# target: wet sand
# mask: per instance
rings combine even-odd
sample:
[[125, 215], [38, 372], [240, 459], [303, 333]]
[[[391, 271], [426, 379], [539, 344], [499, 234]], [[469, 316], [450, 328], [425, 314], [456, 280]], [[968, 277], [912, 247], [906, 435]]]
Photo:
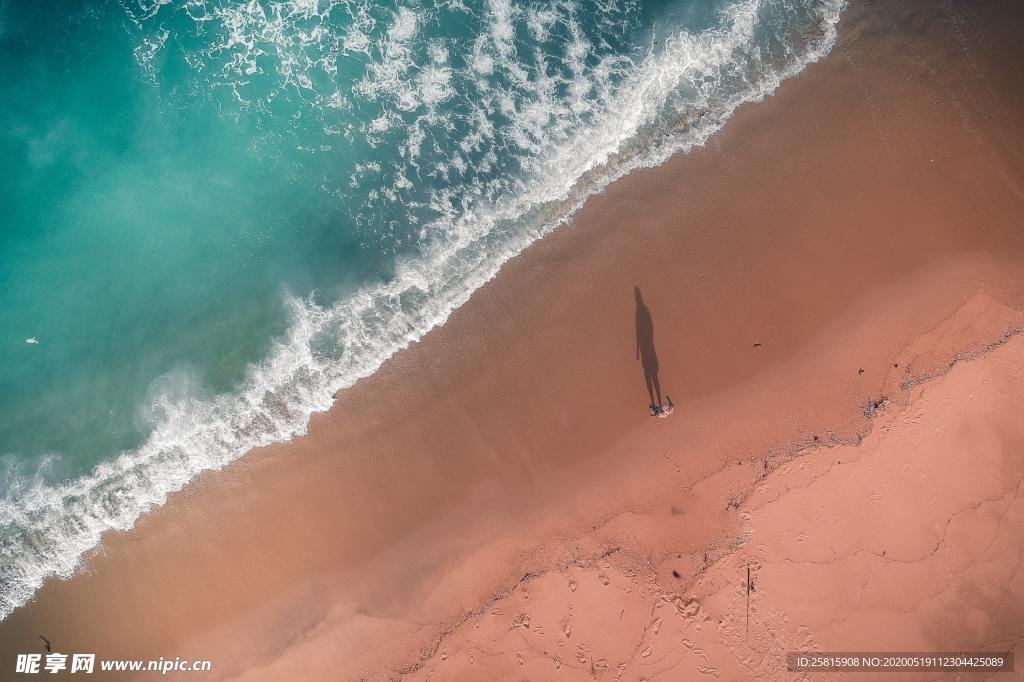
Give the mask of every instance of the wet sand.
[[[511, 262], [446, 323], [350, 390], [311, 424], [309, 437], [249, 454], [223, 471], [205, 474], [126, 534], [109, 534], [81, 576], [47, 583], [34, 602], [0, 623], [0, 658], [38, 649], [40, 631], [60, 650], [111, 657], [213, 659], [213, 679], [616, 679], [689, 679], [712, 670], [723, 679], [783, 677], [786, 648], [947, 650], [1017, 645], [1024, 598], [1019, 572], [1021, 435], [1015, 415], [1023, 393], [1019, 331], [1024, 303], [1024, 50], [1015, 36], [1024, 14], [1010, 3], [887, 6], [855, 1], [843, 16], [837, 49], [764, 102], [743, 108], [709, 147], [625, 178], [585, 206], [574, 221]], [[637, 287], [651, 317], [659, 383], [677, 407], [669, 419], [651, 419], [645, 371], [637, 353]], [[756, 576], [749, 638], [739, 625], [746, 566]]]

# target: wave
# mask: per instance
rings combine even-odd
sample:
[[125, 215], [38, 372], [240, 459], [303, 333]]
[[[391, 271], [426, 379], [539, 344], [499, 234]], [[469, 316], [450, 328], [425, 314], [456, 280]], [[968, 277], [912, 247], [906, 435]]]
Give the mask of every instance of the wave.
[[[353, 96], [379, 106], [362, 131], [367, 135], [393, 133], [404, 165], [389, 190], [368, 189], [361, 210], [370, 211], [385, 201], [401, 205], [407, 221], [417, 224], [420, 250], [397, 260], [393, 278], [325, 305], [309, 297], [286, 297], [291, 321], [286, 335], [276, 341], [264, 361], [250, 367], [241, 386], [231, 394], [204, 396], [186, 386], [157, 392], [152, 405], [153, 430], [141, 446], [98, 465], [91, 474], [61, 485], [45, 485], [40, 477], [13, 483], [0, 509], [0, 619], [28, 601], [48, 576], [70, 577], [106, 531], [130, 529], [140, 515], [159, 506], [202, 471], [220, 469], [253, 448], [305, 435], [311, 415], [329, 409], [337, 392], [374, 373], [385, 360], [442, 323], [510, 259], [572, 217], [584, 202], [620, 177], [706, 143], [742, 104], [759, 101], [833, 48], [844, 0], [802, 2], [744, 0], [723, 8], [717, 24], [701, 31], [672, 31], [637, 57], [614, 55], [587, 60], [586, 39], [563, 20], [566, 36], [556, 77], [548, 84], [516, 72], [514, 8], [507, 1], [495, 0], [486, 7], [488, 32], [476, 37], [462, 67], [454, 67], [442, 44], [426, 44], [424, 61], [416, 65], [410, 44], [421, 20], [410, 10], [398, 10], [375, 48], [371, 46], [369, 23], [352, 22], [332, 43], [336, 50], [372, 55], [350, 95], [328, 94], [315, 101], [323, 112], [350, 105]], [[457, 149], [444, 149], [444, 169], [431, 156], [425, 131], [468, 78], [481, 81], [474, 97], [504, 110], [504, 130], [495, 132], [493, 117], [465, 112], [469, 122]], [[248, 34], [242, 17], [225, 21], [229, 36], [218, 48], [224, 68], [242, 76], [259, 66], [238, 55], [267, 50]], [[542, 43], [554, 24], [540, 9], [517, 18]], [[263, 11], [261, 37], [303, 43]], [[489, 175], [469, 165], [493, 163], [501, 150], [515, 150], [515, 171], [500, 167]], [[315, 89], [316, 77], [293, 62], [286, 75], [293, 87]], [[169, 40], [163, 27], [140, 44], [141, 59], [148, 59]], [[461, 179], [414, 194], [425, 171]], [[194, 21], [213, 22], [217, 12], [187, 4]], [[369, 160], [352, 177], [357, 186], [377, 170]], [[799, 30], [770, 30], [802, 14]], [[137, 15], [149, 21], [166, 2], [161, 0]], [[255, 13], [257, 2], [219, 7]], [[502, 72], [502, 88], [482, 82]], [[511, 104], [501, 98], [516, 91], [524, 96]]]

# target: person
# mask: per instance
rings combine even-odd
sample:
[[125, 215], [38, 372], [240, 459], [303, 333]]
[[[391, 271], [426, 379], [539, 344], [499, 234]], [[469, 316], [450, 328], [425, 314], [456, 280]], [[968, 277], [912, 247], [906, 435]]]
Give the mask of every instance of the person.
[[667, 404], [651, 404], [649, 409], [652, 417], [665, 418], [673, 413], [674, 409], [674, 405], [670, 397], [666, 394]]

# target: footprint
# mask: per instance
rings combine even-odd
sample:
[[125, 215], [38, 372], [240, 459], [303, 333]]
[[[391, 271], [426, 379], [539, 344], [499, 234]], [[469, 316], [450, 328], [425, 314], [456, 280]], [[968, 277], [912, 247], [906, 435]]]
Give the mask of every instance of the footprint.
[[602, 572], [598, 577], [600, 582], [604, 585], [607, 586], [610, 582], [609, 578], [605, 575]]
[[681, 600], [676, 600], [676, 607], [680, 614], [687, 618], [692, 618], [696, 617], [700, 610], [700, 604], [695, 600], [691, 600], [685, 603]]
[[557, 656], [553, 659], [556, 670], [561, 668], [561, 662], [560, 657]]
[[440, 660], [445, 661], [443, 660], [447, 660], [448, 656], [447, 651], [443, 649], [440, 655]]
[[701, 666], [697, 666], [697, 669], [700, 673], [713, 676], [717, 678], [719, 674], [716, 668]]
[[531, 618], [529, 614], [524, 613], [517, 615], [513, 621], [513, 627], [522, 627], [526, 629], [530, 629]]
[[578, 586], [578, 582], [574, 579], [570, 578], [569, 583], [569, 588], [571, 592], [575, 592], [577, 590]]
[[563, 627], [562, 631], [567, 640], [571, 637], [572, 627], [570, 623], [566, 623]]
[[517, 652], [516, 656], [515, 658], [518, 665], [523, 666], [525, 662], [524, 658], [522, 654]]
[[650, 657], [652, 653], [652, 649], [651, 647], [647, 647], [641, 652], [641, 656], [644, 658]]
[[663, 618], [657, 618], [653, 623], [652, 630], [655, 635], [659, 634], [663, 622]]

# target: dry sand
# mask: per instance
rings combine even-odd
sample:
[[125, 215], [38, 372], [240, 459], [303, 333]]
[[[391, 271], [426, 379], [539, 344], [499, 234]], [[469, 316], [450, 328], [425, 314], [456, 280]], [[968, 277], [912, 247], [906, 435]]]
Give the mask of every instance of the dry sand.
[[[309, 437], [252, 453], [226, 469], [202, 476], [126, 534], [109, 534], [81, 576], [45, 584], [35, 602], [0, 623], [0, 659], [38, 648], [41, 631], [63, 652], [94, 651], [104, 657], [213, 659], [213, 679], [277, 680], [432, 679], [695, 679], [702, 671], [726, 679], [784, 677], [786, 649], [1015, 648], [1022, 635], [1021, 515], [1021, 432], [1015, 412], [1024, 395], [1020, 310], [1024, 310], [1024, 91], [1020, 9], [1009, 3], [958, 5], [853, 3], [843, 18], [837, 49], [763, 103], [743, 108], [709, 147], [624, 179], [587, 204], [574, 222], [513, 260], [443, 326], [392, 359], [375, 375], [340, 395], [333, 410], [312, 420]], [[660, 382], [677, 406], [670, 419], [652, 419], [636, 346], [634, 287], [639, 287], [653, 320]], [[749, 565], [756, 585], [746, 634], [744, 575]]]

